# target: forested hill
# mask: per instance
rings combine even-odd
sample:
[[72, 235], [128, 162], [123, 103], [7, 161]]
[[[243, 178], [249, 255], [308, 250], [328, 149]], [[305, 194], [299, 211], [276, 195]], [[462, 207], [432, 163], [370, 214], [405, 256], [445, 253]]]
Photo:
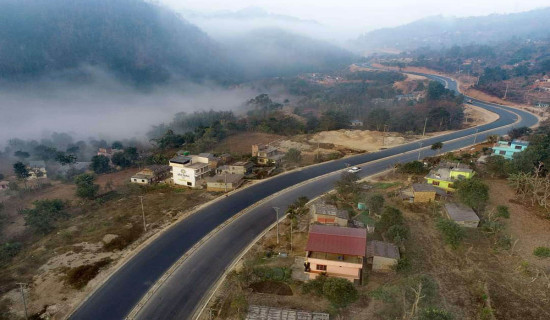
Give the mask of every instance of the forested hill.
[[533, 40], [550, 37], [550, 7], [526, 12], [502, 15], [496, 14], [479, 17], [458, 18], [438, 16], [425, 18], [402, 26], [371, 31], [359, 37], [355, 42], [357, 48], [364, 51], [395, 50], [411, 50], [421, 47], [429, 46], [433, 48], [449, 47], [455, 45], [461, 45], [475, 43], [494, 43], [516, 37]]
[[[0, 0], [0, 80], [25, 80], [54, 75], [64, 79], [69, 76], [76, 79], [85, 79], [90, 72], [89, 66], [97, 67], [114, 74], [120, 79], [136, 84], [154, 84], [176, 79], [196, 81], [213, 80], [219, 83], [245, 81], [242, 61], [233, 61], [228, 48], [212, 39], [201, 30], [167, 9], [143, 0]], [[254, 56], [261, 53], [280, 52], [287, 42], [295, 48], [293, 54], [304, 55], [314, 61], [305, 68], [298, 68], [290, 62], [284, 63], [275, 74], [296, 70], [315, 72], [326, 67], [332, 59], [317, 59], [316, 52], [323, 56], [327, 48], [296, 46], [296, 39], [290, 36], [286, 39], [278, 38], [275, 47], [263, 48], [253, 46], [253, 55], [248, 54], [245, 47], [237, 48], [241, 54], [232, 54], [233, 59], [242, 55]], [[272, 75], [272, 72], [256, 72], [254, 76]], [[347, 52], [343, 56], [351, 62]], [[294, 60], [299, 64], [305, 60]], [[268, 67], [264, 63], [259, 67]], [[230, 46], [233, 53], [235, 46]]]
[[264, 77], [287, 76], [305, 72], [324, 72], [344, 68], [354, 61], [354, 54], [323, 41], [310, 38], [277, 28], [261, 28], [230, 38], [225, 38], [223, 42], [231, 59], [247, 79], [252, 79]]

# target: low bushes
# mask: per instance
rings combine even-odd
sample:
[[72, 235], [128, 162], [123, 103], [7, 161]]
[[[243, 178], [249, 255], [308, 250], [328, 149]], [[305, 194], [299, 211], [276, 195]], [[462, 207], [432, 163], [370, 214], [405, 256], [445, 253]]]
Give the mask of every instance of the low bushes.
[[92, 264], [79, 266], [80, 267], [70, 268], [66, 273], [65, 283], [69, 285], [76, 289], [80, 289], [86, 286], [89, 281], [96, 277], [100, 270], [102, 268], [106, 266], [111, 263], [111, 258], [106, 258]]

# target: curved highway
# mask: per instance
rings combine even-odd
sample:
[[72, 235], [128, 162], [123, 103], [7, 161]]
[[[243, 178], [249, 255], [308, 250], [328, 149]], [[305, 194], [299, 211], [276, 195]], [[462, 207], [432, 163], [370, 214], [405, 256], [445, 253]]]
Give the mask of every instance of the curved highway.
[[[491, 134], [505, 134], [513, 127], [532, 126], [539, 122], [535, 116], [524, 111], [474, 100], [473, 104], [499, 114], [500, 118], [496, 121], [485, 125], [427, 139], [420, 142], [415, 142], [373, 153], [360, 155], [324, 163], [283, 174], [248, 187], [199, 210], [187, 218], [173, 225], [140, 251], [111, 276], [109, 280], [100, 287], [71, 315], [70, 319], [123, 319], [166, 271], [198, 241], [225, 221], [246, 208], [268, 197], [273, 196], [235, 220], [217, 233], [203, 244], [179, 266], [151, 297], [137, 315], [137, 319], [191, 319], [201, 301], [236, 257], [260, 234], [275, 222], [274, 206], [280, 207], [282, 212], [299, 196], [315, 197], [332, 189], [346, 165], [362, 165], [360, 176], [368, 176], [385, 170], [399, 163], [407, 162], [435, 154], [430, 148], [434, 142], [445, 142], [442, 151], [450, 151], [472, 145], [475, 139], [481, 141]], [[448, 88], [457, 91], [457, 84], [453, 80], [440, 76], [421, 74], [431, 79], [445, 83]], [[295, 188], [284, 190], [298, 184]]]

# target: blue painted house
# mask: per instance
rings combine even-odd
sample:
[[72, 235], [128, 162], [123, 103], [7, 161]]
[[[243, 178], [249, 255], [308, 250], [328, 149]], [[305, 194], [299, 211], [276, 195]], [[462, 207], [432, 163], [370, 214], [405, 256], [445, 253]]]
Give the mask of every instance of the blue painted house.
[[493, 147], [493, 155], [498, 155], [502, 156], [507, 159], [512, 159], [514, 154], [523, 151], [528, 147], [529, 143], [528, 141], [518, 140], [514, 140], [510, 142], [506, 141], [498, 141]]

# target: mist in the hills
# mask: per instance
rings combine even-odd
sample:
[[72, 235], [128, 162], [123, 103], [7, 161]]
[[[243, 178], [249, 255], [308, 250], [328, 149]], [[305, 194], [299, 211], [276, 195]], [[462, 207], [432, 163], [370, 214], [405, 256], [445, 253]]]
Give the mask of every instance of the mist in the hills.
[[86, 68], [90, 78], [87, 82], [74, 83], [64, 80], [50, 78], [35, 82], [20, 84], [3, 84], [0, 88], [0, 146], [9, 139], [14, 138], [39, 140], [50, 136], [51, 132], [68, 132], [76, 139], [85, 139], [89, 137], [111, 140], [130, 138], [144, 139], [146, 133], [154, 125], [171, 120], [175, 113], [205, 110], [224, 110], [235, 109], [256, 93], [243, 87], [228, 88], [212, 83], [197, 84], [192, 82], [165, 84], [142, 90], [121, 82], [103, 70], [95, 68]]

